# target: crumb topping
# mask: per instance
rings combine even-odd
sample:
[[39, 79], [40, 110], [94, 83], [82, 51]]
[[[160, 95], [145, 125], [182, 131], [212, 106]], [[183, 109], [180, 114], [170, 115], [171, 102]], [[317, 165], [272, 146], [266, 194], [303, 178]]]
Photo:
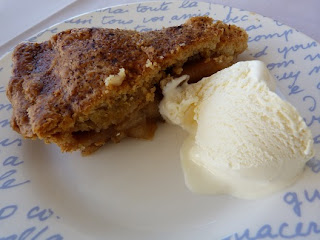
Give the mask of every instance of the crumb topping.
[[118, 74], [116, 75], [112, 75], [114, 74], [109, 75], [104, 81], [105, 81], [105, 85], [107, 86], [112, 85], [116, 86], [120, 86], [124, 80], [126, 76], [125, 70], [124, 68], [120, 68]]

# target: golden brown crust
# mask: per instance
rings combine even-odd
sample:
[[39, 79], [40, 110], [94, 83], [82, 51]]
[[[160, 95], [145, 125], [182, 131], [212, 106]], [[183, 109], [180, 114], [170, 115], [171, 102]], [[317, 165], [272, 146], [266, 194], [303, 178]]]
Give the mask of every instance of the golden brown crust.
[[[87, 28], [67, 30], [57, 34], [47, 41], [42, 43], [22, 43], [15, 48], [13, 55], [13, 75], [8, 86], [7, 95], [13, 106], [12, 127], [26, 138], [38, 138], [43, 139], [48, 143], [53, 142], [57, 143], [63, 151], [71, 151], [81, 149], [90, 153], [89, 149], [103, 145], [109, 139], [115, 139], [120, 135], [130, 135], [130, 132], [152, 119], [159, 119], [159, 114], [149, 110], [151, 106], [155, 106], [154, 102], [159, 83], [162, 79], [174, 74], [172, 70], [181, 67], [187, 61], [193, 58], [225, 58], [232, 62], [236, 56], [245, 50], [247, 46], [247, 35], [244, 30], [234, 26], [227, 25], [221, 22], [213, 23], [211, 18], [205, 17], [190, 18], [184, 25], [143, 33], [128, 30]], [[117, 76], [121, 69], [125, 70], [121, 85], [106, 84], [105, 80], [111, 76]], [[86, 135], [98, 136], [99, 140], [85, 141]], [[136, 123], [129, 126], [127, 121]]]

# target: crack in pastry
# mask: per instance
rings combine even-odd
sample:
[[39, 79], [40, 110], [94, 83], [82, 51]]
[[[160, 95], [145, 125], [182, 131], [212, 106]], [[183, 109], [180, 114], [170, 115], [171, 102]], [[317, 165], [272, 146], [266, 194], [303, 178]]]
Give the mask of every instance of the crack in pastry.
[[13, 106], [13, 113], [11, 123], [12, 128], [26, 138], [35, 139], [42, 139], [47, 143], [55, 143], [64, 151], [81, 150], [83, 155], [91, 154], [109, 140], [118, 142], [126, 136], [151, 139], [156, 129], [156, 122], [161, 119], [158, 109], [158, 105], [162, 96], [160, 86], [182, 74], [189, 74], [194, 82], [232, 64], [238, 55], [246, 49], [248, 37], [244, 30], [233, 25], [228, 25], [220, 21], [214, 22], [210, 17], [193, 17], [180, 26], [170, 27], [159, 30], [141, 33], [131, 30], [92, 28], [71, 29], [59, 33], [42, 43], [23, 43], [17, 46], [13, 53], [13, 73], [7, 89], [7, 95]]

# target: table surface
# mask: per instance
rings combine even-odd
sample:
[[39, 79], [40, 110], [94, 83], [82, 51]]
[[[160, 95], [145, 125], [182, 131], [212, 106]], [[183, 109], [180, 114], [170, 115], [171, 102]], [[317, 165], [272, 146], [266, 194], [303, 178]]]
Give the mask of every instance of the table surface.
[[[320, 23], [320, 15], [317, 10], [320, 9], [320, 0], [270, 0], [266, 1], [258, 0], [204, 0], [207, 2], [226, 5], [254, 12], [272, 18], [292, 27], [320, 42], [320, 29], [317, 23]], [[112, 6], [140, 2], [146, 2], [151, 0], [78, 0], [70, 5], [52, 15], [50, 13], [50, 9], [44, 7], [44, 3], [42, 6], [36, 6], [35, 13], [38, 11], [47, 11], [50, 17], [30, 28], [0, 47], [0, 57], [20, 42], [39, 32], [44, 29], [49, 27], [54, 24], [74, 16], [97, 9]], [[3, 29], [1, 35], [5, 35], [10, 28], [10, 21], [7, 27]], [[16, 20], [18, 21], [26, 18], [22, 12]], [[12, 0], [17, 2], [17, 5], [19, 0]], [[10, 4], [11, 8], [15, 4]], [[5, 11], [9, 9], [1, 9]]]

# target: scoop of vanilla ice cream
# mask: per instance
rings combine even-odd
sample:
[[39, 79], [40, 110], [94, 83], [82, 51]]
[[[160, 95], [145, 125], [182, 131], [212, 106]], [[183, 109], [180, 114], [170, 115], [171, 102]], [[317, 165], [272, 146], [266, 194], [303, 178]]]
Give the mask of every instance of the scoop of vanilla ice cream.
[[183, 169], [187, 186], [194, 192], [206, 194], [229, 194], [237, 197], [249, 199], [256, 198], [280, 190], [293, 183], [302, 172], [306, 163], [313, 155], [313, 139], [310, 131], [296, 109], [289, 103], [283, 100], [274, 91], [277, 84], [262, 61], [247, 61], [238, 63], [194, 84], [187, 84], [188, 76], [183, 76], [167, 84], [163, 92], [164, 97], [160, 105], [160, 112], [167, 121], [180, 126], [189, 132], [189, 136], [185, 141], [180, 152]]

